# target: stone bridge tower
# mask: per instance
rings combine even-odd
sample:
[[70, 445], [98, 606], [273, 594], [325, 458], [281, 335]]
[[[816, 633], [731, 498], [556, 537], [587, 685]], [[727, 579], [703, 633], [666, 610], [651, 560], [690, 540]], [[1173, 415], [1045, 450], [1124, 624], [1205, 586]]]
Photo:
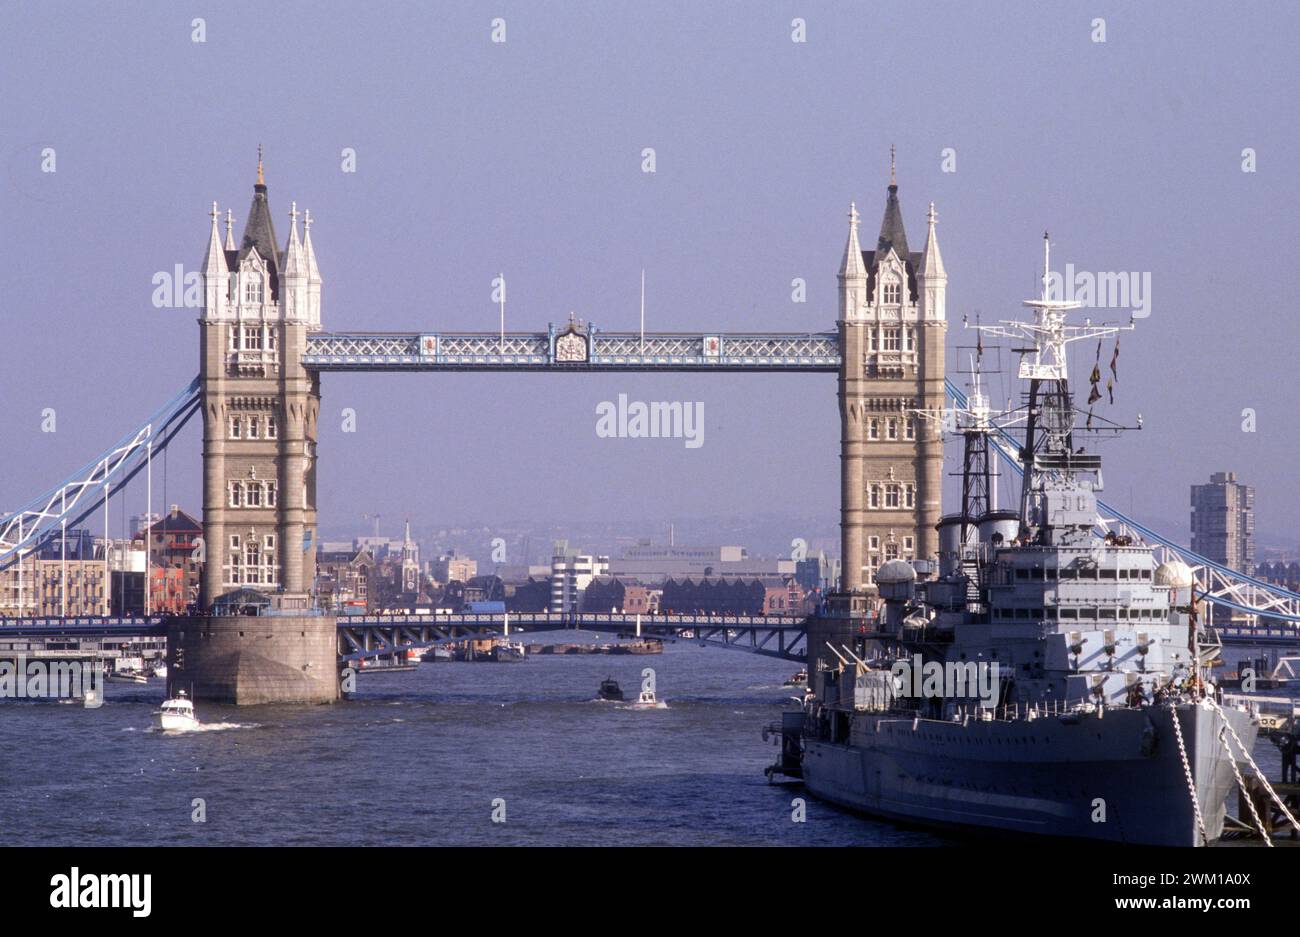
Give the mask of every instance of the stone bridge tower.
[[202, 394], [204, 425], [204, 513], [206, 561], [201, 599], [205, 609], [227, 592], [246, 587], [273, 595], [278, 608], [306, 608], [314, 577], [316, 545], [316, 436], [319, 407], [319, 376], [300, 364], [308, 332], [320, 329], [320, 279], [310, 235], [310, 213], [304, 213], [304, 238], [299, 241], [297, 203], [290, 210], [290, 232], [284, 249], [278, 247], [260, 158], [258, 179], [239, 248], [235, 248], [228, 211], [225, 243], [219, 237], [216, 204], [203, 272], [205, 303], [200, 325]]
[[[309, 213], [303, 213], [303, 238], [299, 240], [297, 203], [291, 207], [289, 236], [283, 250], [276, 239], [259, 150], [257, 184], [239, 247], [235, 246], [229, 210], [222, 242], [216, 202], [203, 269], [204, 307], [199, 321], [201, 402], [203, 415], [203, 509], [205, 557], [199, 615], [174, 621], [168, 628], [175, 686], [203, 698], [241, 703], [330, 700], [338, 697], [336, 622], [316, 612], [313, 593], [316, 549], [316, 440], [320, 398], [319, 375], [301, 366], [307, 334], [320, 328], [320, 277], [311, 240]], [[265, 614], [245, 614], [256, 607]]]
[[863, 251], [859, 243], [857, 210], [851, 205], [848, 238], [839, 273], [839, 330], [843, 357], [838, 392], [841, 415], [841, 528], [843, 564], [841, 586], [844, 592], [874, 591], [874, 570], [890, 558], [929, 559], [937, 555], [937, 524], [940, 514], [943, 448], [939, 426], [908, 411], [919, 409], [939, 410], [944, 406], [946, 277], [935, 234], [936, 214], [931, 203], [925, 249], [919, 253], [909, 252], [892, 164], [891, 179], [876, 249]]

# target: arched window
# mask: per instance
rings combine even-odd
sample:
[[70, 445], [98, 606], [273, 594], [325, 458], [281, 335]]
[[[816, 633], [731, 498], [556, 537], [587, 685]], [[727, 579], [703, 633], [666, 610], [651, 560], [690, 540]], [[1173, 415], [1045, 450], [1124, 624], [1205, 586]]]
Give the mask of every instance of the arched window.
[[900, 283], [896, 280], [892, 278], [885, 280], [883, 288], [883, 303], [891, 305], [897, 305], [900, 301]]
[[870, 488], [869, 507], [874, 508], [880, 508], [880, 485], [872, 485]]
[[[239, 481], [231, 481], [229, 484], [229, 506], [233, 508], [241, 507], [243, 503], [243, 483]], [[232, 538], [232, 545], [237, 546], [237, 545]]]
[[245, 544], [244, 553], [244, 582], [257, 583], [261, 582], [262, 569], [261, 548], [255, 537], [250, 537]]
[[265, 438], [270, 439], [277, 439], [278, 430], [276, 416], [273, 414], [268, 414], [265, 420]]
[[265, 491], [265, 503], [267, 507], [275, 507], [277, 504], [277, 482], [273, 480], [264, 481]]
[[894, 418], [889, 418], [886, 425], [887, 437], [890, 440], [896, 440], [898, 437], [897, 422]]
[[879, 419], [874, 417], [869, 420], [868, 438], [872, 440], [877, 440], [880, 438], [879, 431]]
[[243, 424], [242, 417], [238, 415], [232, 415], [229, 419], [229, 438], [234, 439], [238, 439], [242, 438], [242, 430]]
[[263, 300], [263, 281], [261, 275], [255, 271], [249, 271], [244, 274], [244, 304], [261, 304]]

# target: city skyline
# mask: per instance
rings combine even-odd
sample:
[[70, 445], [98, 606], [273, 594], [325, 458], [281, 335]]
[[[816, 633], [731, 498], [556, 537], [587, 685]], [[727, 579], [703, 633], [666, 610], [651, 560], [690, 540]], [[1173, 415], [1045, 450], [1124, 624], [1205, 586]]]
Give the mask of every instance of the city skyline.
[[[67, 31], [96, 30], [86, 68], [58, 71], [11, 106], [3, 246], [28, 261], [10, 275], [5, 326], [29, 351], [11, 363], [12, 394], [0, 428], [30, 449], [0, 484], [5, 501], [18, 503], [76, 464], [122, 422], [151, 412], [162, 388], [181, 386], [195, 371], [193, 310], [153, 308], [155, 272], [199, 268], [212, 198], [245, 223], [259, 142], [265, 146], [272, 217], [286, 231], [291, 203], [312, 208], [325, 293], [321, 318], [328, 328], [494, 329], [499, 319], [490, 281], [502, 270], [510, 287], [506, 328], [537, 330], [576, 314], [606, 329], [636, 329], [641, 268], [646, 269], [647, 329], [829, 330], [848, 202], [856, 200], [870, 235], [884, 206], [889, 146], [896, 143], [902, 216], [914, 243], [923, 243], [926, 205], [936, 201], [949, 285], [949, 376], [974, 338], [960, 320], [1011, 315], [1036, 288], [1041, 230], [1049, 227], [1063, 266], [1151, 273], [1152, 312], [1125, 341], [1113, 418], [1144, 414], [1144, 431], [1105, 448], [1109, 498], [1143, 518], [1185, 518], [1186, 486], [1228, 466], [1258, 489], [1261, 543], [1300, 524], [1289, 487], [1296, 412], [1286, 404], [1295, 324], [1288, 311], [1288, 245], [1295, 242], [1294, 181], [1281, 170], [1296, 129], [1267, 117], [1285, 89], [1260, 79], [1286, 55], [1281, 32], [1261, 28], [1262, 10], [1170, 24], [1148, 10], [1112, 16], [1107, 43], [1089, 42], [1087, 16], [1033, 9], [1042, 44], [1004, 38], [989, 17], [956, 7], [884, 12], [872, 25], [837, 7], [809, 18], [809, 42], [795, 45], [782, 18], [709, 16], [689, 26], [615, 6], [597, 26], [568, 15], [510, 8], [510, 42], [494, 47], [477, 11], [451, 10], [442, 29], [485, 34], [481, 46], [375, 24], [389, 48], [437, 47], [442, 70], [393, 57], [393, 88], [432, 87], [427, 100], [399, 90], [359, 113], [347, 101], [372, 100], [376, 87], [321, 66], [343, 52], [349, 17], [312, 24], [266, 9], [252, 33], [211, 17], [204, 45], [154, 10], [127, 10], [111, 24], [67, 16]], [[658, 515], [742, 515], [776, 502], [833, 526], [838, 492], [834, 382], [826, 377], [471, 375], [330, 376], [319, 443], [329, 457], [319, 485], [323, 528], [359, 511], [398, 515], [412, 490], [430, 491], [430, 514], [449, 516], [481, 503], [488, 524], [534, 512], [547, 522], [628, 513], [631, 506], [673, 505]], [[598, 437], [595, 407], [619, 396], [703, 401], [707, 444]], [[851, 83], [854, 49], [913, 69], [882, 99], [870, 129], [818, 91]], [[233, 128], [216, 143], [182, 102], [275, 61], [287, 101], [212, 97], [201, 121]], [[143, 96], [146, 74], [93, 64], [138, 35], [176, 80]], [[963, 114], [942, 93], [965, 69], [996, 95], [1015, 88], [1021, 107]], [[171, 459], [166, 501], [197, 505], [198, 433], [193, 427]], [[697, 94], [643, 51], [666, 42], [709, 72], [710, 91]], [[1190, 50], [1209, 41], [1233, 67], [1210, 83]], [[41, 69], [24, 46], [3, 38], [6, 76]], [[1038, 131], [1043, 115], [1069, 113], [1082, 132], [1046, 141]], [[1151, 69], [1150, 108], [1130, 104], [1120, 85]], [[395, 133], [389, 118], [412, 107], [433, 119]], [[561, 83], [562, 103], [525, 80], [542, 74]], [[1207, 366], [1184, 351], [1199, 344], [1222, 352]], [[1085, 131], [1102, 114], [1113, 123], [1105, 141]], [[656, 147], [656, 173], [642, 173], [642, 148]], [[57, 151], [57, 172], [41, 173], [43, 147]], [[1258, 152], [1258, 172], [1240, 171], [1245, 147]], [[279, 54], [302, 28], [300, 60]], [[793, 278], [806, 281], [807, 303], [791, 303]], [[356, 433], [342, 432], [342, 408], [356, 411]], [[949, 53], [942, 62], [925, 54], [938, 36]], [[354, 148], [357, 172], [342, 172], [343, 149]], [[170, 122], [163, 138], [151, 131], [160, 108]], [[45, 410], [57, 413], [57, 432], [41, 433]], [[1168, 486], [1143, 485], [1155, 472], [1173, 473]], [[1110, 145], [1141, 126], [1132, 149]], [[624, 62], [618, 73], [602, 65], [614, 49]], [[880, 38], [906, 18], [894, 44]], [[1252, 327], [1235, 326], [1243, 301]], [[1092, 360], [1072, 363], [1080, 383]], [[1241, 431], [1249, 408], [1257, 431]]]

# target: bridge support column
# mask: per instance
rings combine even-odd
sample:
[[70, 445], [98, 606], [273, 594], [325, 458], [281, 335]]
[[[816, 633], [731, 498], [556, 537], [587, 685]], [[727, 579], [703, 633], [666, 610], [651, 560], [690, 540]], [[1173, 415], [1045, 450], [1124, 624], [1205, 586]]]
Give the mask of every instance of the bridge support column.
[[242, 705], [273, 703], [326, 703], [339, 699], [337, 620], [331, 616], [264, 615], [260, 616], [193, 616], [172, 619], [168, 627], [168, 694], [183, 690], [199, 700]]
[[841, 589], [845, 593], [861, 590], [863, 586], [865, 503], [865, 455], [864, 427], [866, 402], [864, 364], [865, 326], [861, 323], [841, 321], [839, 326], [842, 361], [838, 384], [838, 399], [841, 418], [841, 554], [842, 558]]

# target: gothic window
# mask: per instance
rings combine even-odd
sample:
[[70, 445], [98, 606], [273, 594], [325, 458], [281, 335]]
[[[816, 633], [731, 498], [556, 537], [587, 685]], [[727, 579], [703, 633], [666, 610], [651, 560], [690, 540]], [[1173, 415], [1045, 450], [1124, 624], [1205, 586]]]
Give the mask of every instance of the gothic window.
[[903, 548], [906, 553], [911, 554], [914, 550], [914, 538], [911, 536], [905, 536], [903, 539]]
[[247, 439], [257, 439], [260, 435], [260, 420], [258, 416], [253, 415], [248, 417], [247, 434]]
[[262, 564], [261, 549], [259, 544], [255, 538], [250, 537], [245, 545], [244, 554], [244, 581], [251, 583], [260, 583], [262, 580], [261, 576]]
[[896, 328], [886, 328], [883, 333], [883, 351], [896, 351], [900, 350], [900, 329]]
[[900, 499], [899, 486], [895, 484], [886, 485], [885, 494], [885, 508], [898, 508]]
[[870, 489], [869, 507], [874, 508], [880, 508], [880, 485], [872, 485]]
[[278, 430], [277, 426], [277, 422], [275, 414], [268, 414], [265, 420], [265, 437], [268, 439], [276, 439]]
[[237, 350], [238, 340], [238, 327], [232, 327], [227, 331], [228, 339], [228, 350], [233, 351]]
[[910, 508], [914, 508], [915, 504], [915, 486], [912, 484], [907, 484], [905, 490], [905, 507]]
[[238, 415], [232, 415], [229, 419], [229, 438], [234, 439], [238, 439], [242, 438], [242, 417]]
[[867, 331], [868, 351], [877, 351], [877, 341], [875, 328]]
[[880, 540], [879, 536], [873, 536], [868, 537], [869, 550], [874, 552], [879, 550], [880, 546]]
[[267, 330], [266, 337], [266, 346], [267, 350], [273, 351], [277, 349], [277, 334], [275, 328], [272, 327]]
[[869, 426], [868, 438], [872, 440], [877, 440], [880, 438], [879, 433], [879, 419], [874, 417], [869, 420], [868, 428]]
[[904, 437], [909, 440], [915, 439], [915, 426], [914, 421], [910, 418], [903, 420], [904, 432]]
[[900, 300], [900, 287], [899, 282], [893, 279], [885, 280], [883, 291], [883, 303], [893, 305], [899, 304]]
[[887, 420], [886, 428], [887, 430], [887, 438], [890, 440], [895, 440], [898, 438], [897, 421], [893, 417]]
[[264, 483], [265, 487], [265, 501], [267, 507], [275, 507], [277, 503], [277, 482], [274, 480], [269, 480]]
[[245, 274], [244, 285], [244, 303], [260, 305], [263, 301], [263, 282], [261, 276], [253, 270]]
[[243, 483], [239, 481], [231, 481], [229, 484], [229, 506], [235, 508], [242, 506], [243, 498]]
[[262, 486], [255, 481], [248, 483], [246, 491], [246, 506], [251, 507], [260, 507], [262, 498]]
[[230, 537], [230, 549], [234, 551], [240, 550], [241, 545], [241, 539], [239, 534], [232, 534]]
[[899, 554], [899, 548], [897, 543], [890, 542], [885, 545], [885, 556], [886, 560], [893, 560], [898, 558]]
[[262, 347], [262, 335], [260, 326], [245, 326], [243, 336], [244, 342], [243, 347], [247, 350], [260, 350]]

